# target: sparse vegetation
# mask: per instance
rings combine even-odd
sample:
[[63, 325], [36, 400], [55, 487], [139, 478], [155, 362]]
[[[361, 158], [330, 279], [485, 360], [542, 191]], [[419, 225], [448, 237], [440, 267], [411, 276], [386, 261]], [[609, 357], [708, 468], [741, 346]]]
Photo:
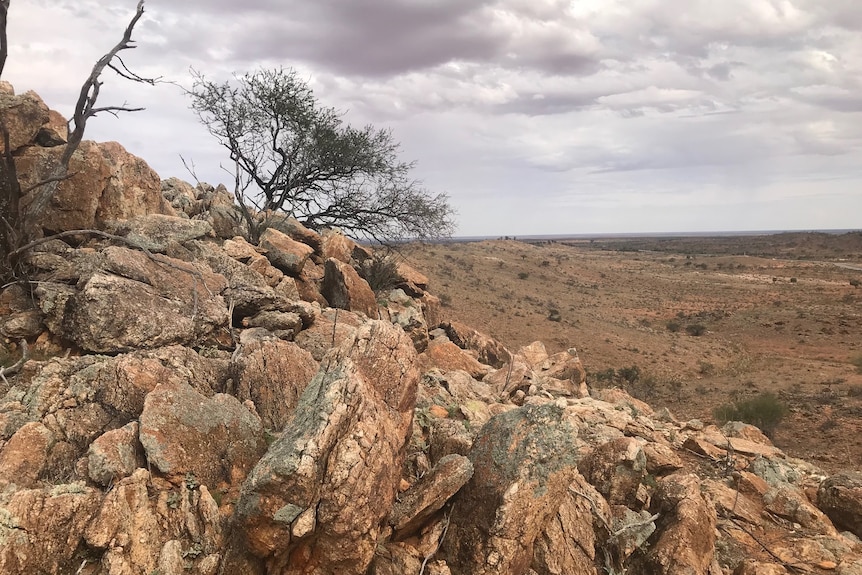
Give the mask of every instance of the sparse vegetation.
[[778, 425], [787, 413], [787, 407], [780, 401], [776, 395], [770, 392], [764, 392], [750, 399], [744, 400], [731, 404], [724, 404], [714, 410], [714, 416], [719, 422], [724, 423], [730, 421], [740, 421], [757, 426], [768, 436], [772, 437]]
[[360, 265], [359, 274], [368, 283], [375, 295], [379, 295], [387, 292], [394, 288], [400, 281], [397, 262], [393, 256], [379, 253], [375, 253], [373, 257], [366, 260]]
[[858, 355], [852, 358], [851, 357], [850, 363], [856, 367], [856, 372], [862, 374], [862, 355]]
[[707, 331], [707, 328], [702, 324], [688, 324], [685, 329], [687, 334], [697, 337], [704, 335]]
[[529, 275], [529, 273], [528, 272], [524, 272], [522, 271], [517, 274], [518, 279], [523, 280], [524, 280], [528, 279]]

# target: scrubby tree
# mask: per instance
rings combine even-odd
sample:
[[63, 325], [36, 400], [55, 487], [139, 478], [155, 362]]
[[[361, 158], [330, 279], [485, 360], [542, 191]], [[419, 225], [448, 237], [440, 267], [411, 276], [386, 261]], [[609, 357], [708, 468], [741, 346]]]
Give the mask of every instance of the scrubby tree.
[[205, 127], [230, 154], [235, 182], [234, 191], [254, 240], [261, 231], [267, 216], [273, 212], [282, 212], [297, 219], [310, 228], [337, 227], [353, 237], [382, 241], [449, 236], [453, 228], [453, 212], [444, 193], [432, 194], [410, 175], [413, 164], [398, 159], [399, 144], [394, 141], [390, 131], [369, 126], [355, 128], [343, 122], [341, 114], [333, 108], [320, 105], [307, 83], [292, 69], [279, 68], [262, 70], [235, 77], [232, 82], [213, 82], [196, 72], [193, 87], [189, 92], [194, 110]]

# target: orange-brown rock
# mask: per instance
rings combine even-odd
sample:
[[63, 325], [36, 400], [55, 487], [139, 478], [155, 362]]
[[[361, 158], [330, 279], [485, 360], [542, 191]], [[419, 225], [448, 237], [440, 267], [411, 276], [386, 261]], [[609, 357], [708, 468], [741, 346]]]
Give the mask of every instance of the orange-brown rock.
[[[139, 215], [152, 214], [175, 215], [174, 210], [161, 194], [161, 185], [158, 175], [141, 159], [131, 154], [116, 142], [98, 143], [84, 141], [72, 157], [68, 171], [76, 175], [59, 183], [57, 190], [48, 207], [37, 221], [43, 229], [54, 232], [76, 229], [102, 228], [106, 221], [129, 219]], [[31, 147], [15, 159], [21, 187], [26, 188], [49, 177], [63, 152], [63, 145], [49, 148]], [[22, 199], [23, 207], [40, 190], [35, 190]]]
[[817, 495], [817, 506], [838, 526], [849, 531], [862, 538], [862, 473], [850, 471], [834, 475], [827, 478], [821, 483]]
[[47, 465], [50, 451], [56, 440], [53, 433], [40, 422], [31, 422], [22, 426], [0, 449], [0, 487], [4, 487], [10, 483], [14, 483], [20, 488], [30, 488], [35, 487], [38, 479]]
[[239, 529], [249, 553], [263, 560], [270, 572], [288, 573], [364, 575], [374, 556], [382, 521], [388, 516], [398, 490], [405, 446], [410, 434], [418, 376], [413, 345], [403, 331], [387, 322], [373, 321], [361, 326], [352, 338], [326, 356], [320, 370], [301, 396], [292, 423], [259, 462], [246, 481], [237, 507]]
[[647, 473], [647, 461], [642, 446], [644, 441], [629, 437], [622, 437], [603, 444], [594, 449], [579, 461], [578, 468], [585, 479], [601, 493], [610, 505], [624, 505], [637, 510], [643, 502], [640, 498], [641, 484]]
[[324, 261], [330, 258], [333, 258], [345, 264], [350, 264], [352, 259], [352, 255], [357, 243], [345, 236], [340, 232], [333, 230], [325, 230], [321, 236], [320, 256]]
[[262, 420], [264, 428], [281, 431], [289, 420], [302, 392], [317, 372], [319, 366], [310, 353], [291, 342], [275, 341], [259, 341], [242, 347], [240, 353], [234, 356], [234, 379], [236, 387], [236, 395], [240, 401], [251, 400]]
[[456, 497], [448, 535], [443, 544], [444, 557], [453, 573], [514, 575], [525, 573], [533, 561], [534, 545], [541, 532], [563, 503], [569, 486], [577, 474], [576, 468], [578, 452], [574, 430], [565, 421], [561, 407], [550, 404], [542, 406], [526, 406], [492, 418], [479, 433], [469, 455], [474, 467], [474, 475]]
[[490, 368], [482, 364], [469, 354], [450, 341], [435, 340], [430, 342], [427, 348], [420, 356], [420, 362], [424, 370], [436, 367], [445, 372], [457, 370], [465, 371], [475, 378], [480, 379], [486, 375]]
[[138, 439], [139, 425], [137, 421], [133, 421], [121, 428], [108, 431], [93, 441], [89, 448], [87, 458], [89, 478], [96, 483], [105, 486], [129, 476], [137, 469], [145, 465], [143, 449]]
[[[15, 97], [14, 92], [0, 95], [0, 118], [4, 123], [9, 134], [10, 148], [14, 152], [25, 146], [33, 144], [42, 126], [49, 121], [49, 109], [40, 96], [31, 90], [21, 95]], [[0, 152], [5, 153], [5, 144], [0, 141]]]
[[261, 235], [259, 245], [273, 265], [287, 274], [295, 276], [299, 275], [308, 259], [315, 250], [308, 245], [297, 241], [273, 228], [267, 228]]
[[325, 271], [321, 293], [332, 307], [348, 310], [365, 314], [369, 318], [376, 319], [378, 315], [377, 310], [378, 306], [376, 296], [368, 284], [350, 265], [333, 258], [328, 258], [325, 264]]
[[[479, 361], [496, 368], [500, 368], [510, 360], [512, 355], [500, 342], [460, 322], [451, 321], [442, 325], [451, 341], [463, 349], [470, 349], [477, 352]], [[429, 325], [435, 326], [434, 322], [429, 321]]]

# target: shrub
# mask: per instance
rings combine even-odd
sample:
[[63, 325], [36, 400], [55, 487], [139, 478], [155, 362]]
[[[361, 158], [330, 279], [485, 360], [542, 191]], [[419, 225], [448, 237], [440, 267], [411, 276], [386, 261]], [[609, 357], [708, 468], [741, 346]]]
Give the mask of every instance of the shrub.
[[550, 308], [548, 312], [548, 320], [555, 322], [561, 322], [562, 318], [559, 310], [555, 308]]
[[707, 330], [705, 326], [701, 324], [690, 324], [685, 327], [687, 333], [692, 336], [701, 336], [706, 333]]
[[797, 283], [797, 281], [798, 281], [796, 277], [791, 277], [789, 281], [791, 282], [789, 283]]
[[667, 322], [666, 326], [669, 331], [673, 333], [675, 333], [679, 332], [681, 328], [681, 324], [679, 321], [675, 320], [671, 320]]
[[529, 276], [530, 275], [526, 272], [519, 272], [517, 275], [518, 278], [522, 280], [526, 280]]
[[860, 287], [861, 284], [862, 286], [862, 282], [858, 279], [854, 278], [849, 280], [849, 283], [852, 287], [856, 288]]
[[754, 425], [760, 428], [766, 435], [771, 437], [780, 422], [786, 414], [787, 408], [774, 394], [766, 392], [752, 398], [732, 404], [725, 404], [715, 409], [713, 414], [716, 419], [722, 423], [729, 421], [740, 421]]
[[862, 374], [862, 355], [858, 355], [850, 359], [851, 364], [852, 364], [856, 367], [857, 373], [858, 373]]
[[359, 273], [368, 283], [375, 294], [383, 293], [392, 289], [401, 282], [401, 278], [396, 260], [390, 256], [386, 255], [375, 254], [374, 256], [362, 262], [360, 266]]

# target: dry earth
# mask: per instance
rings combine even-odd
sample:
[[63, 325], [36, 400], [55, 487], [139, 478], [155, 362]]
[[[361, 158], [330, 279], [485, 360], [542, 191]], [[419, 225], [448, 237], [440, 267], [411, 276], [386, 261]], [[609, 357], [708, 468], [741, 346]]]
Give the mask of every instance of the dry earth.
[[[430, 291], [442, 296], [446, 316], [465, 322], [493, 336], [511, 348], [542, 339], [551, 352], [576, 347], [588, 371], [588, 383], [595, 387], [611, 385], [606, 370], [638, 367], [637, 380], [620, 384], [658, 409], [666, 405], [677, 418], [712, 420], [715, 407], [771, 391], [790, 409], [774, 433], [775, 444], [795, 456], [810, 459], [829, 471], [860, 467], [862, 451], [862, 287], [851, 286], [851, 280], [862, 280], [862, 232], [842, 235], [802, 234], [721, 238], [653, 238], [531, 243], [510, 240], [412, 245], [403, 252], [409, 262], [430, 277]], [[701, 335], [689, 334], [689, 330], [706, 329]]]

